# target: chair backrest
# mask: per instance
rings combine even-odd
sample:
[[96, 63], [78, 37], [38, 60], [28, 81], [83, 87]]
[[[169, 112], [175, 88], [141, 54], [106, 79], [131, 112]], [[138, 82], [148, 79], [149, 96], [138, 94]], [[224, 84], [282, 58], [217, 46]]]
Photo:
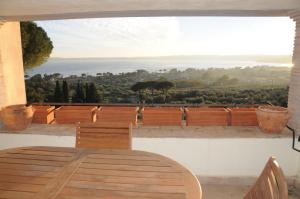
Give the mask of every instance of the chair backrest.
[[266, 164], [264, 169], [259, 177], [256, 182], [245, 196], [244, 199], [288, 199], [288, 192], [287, 183], [286, 181], [282, 170], [274, 157], [271, 157]]
[[78, 123], [76, 129], [76, 148], [85, 148], [106, 149], [131, 149], [132, 145], [132, 125], [128, 123]]

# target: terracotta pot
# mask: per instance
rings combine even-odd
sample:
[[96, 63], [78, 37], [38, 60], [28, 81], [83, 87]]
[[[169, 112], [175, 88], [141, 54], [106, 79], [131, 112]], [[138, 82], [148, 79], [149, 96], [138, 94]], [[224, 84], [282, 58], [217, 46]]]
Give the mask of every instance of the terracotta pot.
[[32, 107], [33, 106], [17, 105], [14, 105], [6, 107], [2, 110], [2, 118], [5, 129], [10, 130], [23, 130], [27, 128], [30, 123], [31, 123], [34, 111]]
[[264, 131], [262, 132], [276, 134], [281, 133], [286, 126], [288, 121], [290, 117], [290, 115], [287, 109], [282, 107], [272, 106], [261, 106], [256, 110], [259, 127]]

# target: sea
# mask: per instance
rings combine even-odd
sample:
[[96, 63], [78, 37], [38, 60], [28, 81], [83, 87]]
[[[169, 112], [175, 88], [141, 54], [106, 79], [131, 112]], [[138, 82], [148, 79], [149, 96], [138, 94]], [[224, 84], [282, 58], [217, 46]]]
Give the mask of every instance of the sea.
[[284, 61], [281, 59], [264, 59], [251, 56], [236, 57], [232, 56], [227, 57], [223, 56], [179, 56], [174, 57], [153, 57], [131, 58], [49, 58], [47, 62], [38, 67], [26, 70], [24, 73], [30, 77], [36, 74], [48, 74], [59, 73], [65, 76], [86, 74], [87, 75], [95, 75], [98, 73], [104, 73], [109, 72], [115, 74], [131, 72], [138, 70], [146, 70], [150, 72], [158, 72], [167, 71], [171, 69], [184, 70], [188, 68], [204, 69], [211, 68], [225, 68], [244, 67], [265, 66], [269, 66], [290, 67], [291, 63], [288, 61]]

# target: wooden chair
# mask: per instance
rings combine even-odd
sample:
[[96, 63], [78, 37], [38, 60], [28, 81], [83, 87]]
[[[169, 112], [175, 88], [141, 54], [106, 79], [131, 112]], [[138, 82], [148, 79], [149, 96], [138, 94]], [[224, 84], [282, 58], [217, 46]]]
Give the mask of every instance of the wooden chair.
[[288, 199], [288, 192], [287, 183], [284, 176], [283, 172], [279, 166], [279, 165], [274, 157], [271, 157], [268, 161], [264, 169], [259, 177], [256, 182], [245, 196], [244, 199]]
[[132, 125], [128, 123], [78, 123], [76, 129], [76, 148], [86, 148], [107, 149], [132, 149]]

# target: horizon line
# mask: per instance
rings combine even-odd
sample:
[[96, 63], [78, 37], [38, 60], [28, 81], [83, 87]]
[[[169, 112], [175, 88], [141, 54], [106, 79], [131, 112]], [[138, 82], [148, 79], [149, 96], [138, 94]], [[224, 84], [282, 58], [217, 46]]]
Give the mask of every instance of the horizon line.
[[213, 56], [226, 57], [241, 56], [239, 57], [245, 56], [243, 57], [250, 56], [287, 56], [291, 57], [294, 55], [290, 54], [232, 54], [228, 55], [212, 54], [202, 54], [184, 55], [180, 54], [178, 55], [171, 55], [153, 56], [120, 56], [112, 57], [108, 56], [104, 57], [99, 56], [97, 57], [51, 57], [51, 56], [48, 58], [66, 59], [85, 59], [102, 58], [155, 58], [172, 57], [183, 57], [200, 56]]

